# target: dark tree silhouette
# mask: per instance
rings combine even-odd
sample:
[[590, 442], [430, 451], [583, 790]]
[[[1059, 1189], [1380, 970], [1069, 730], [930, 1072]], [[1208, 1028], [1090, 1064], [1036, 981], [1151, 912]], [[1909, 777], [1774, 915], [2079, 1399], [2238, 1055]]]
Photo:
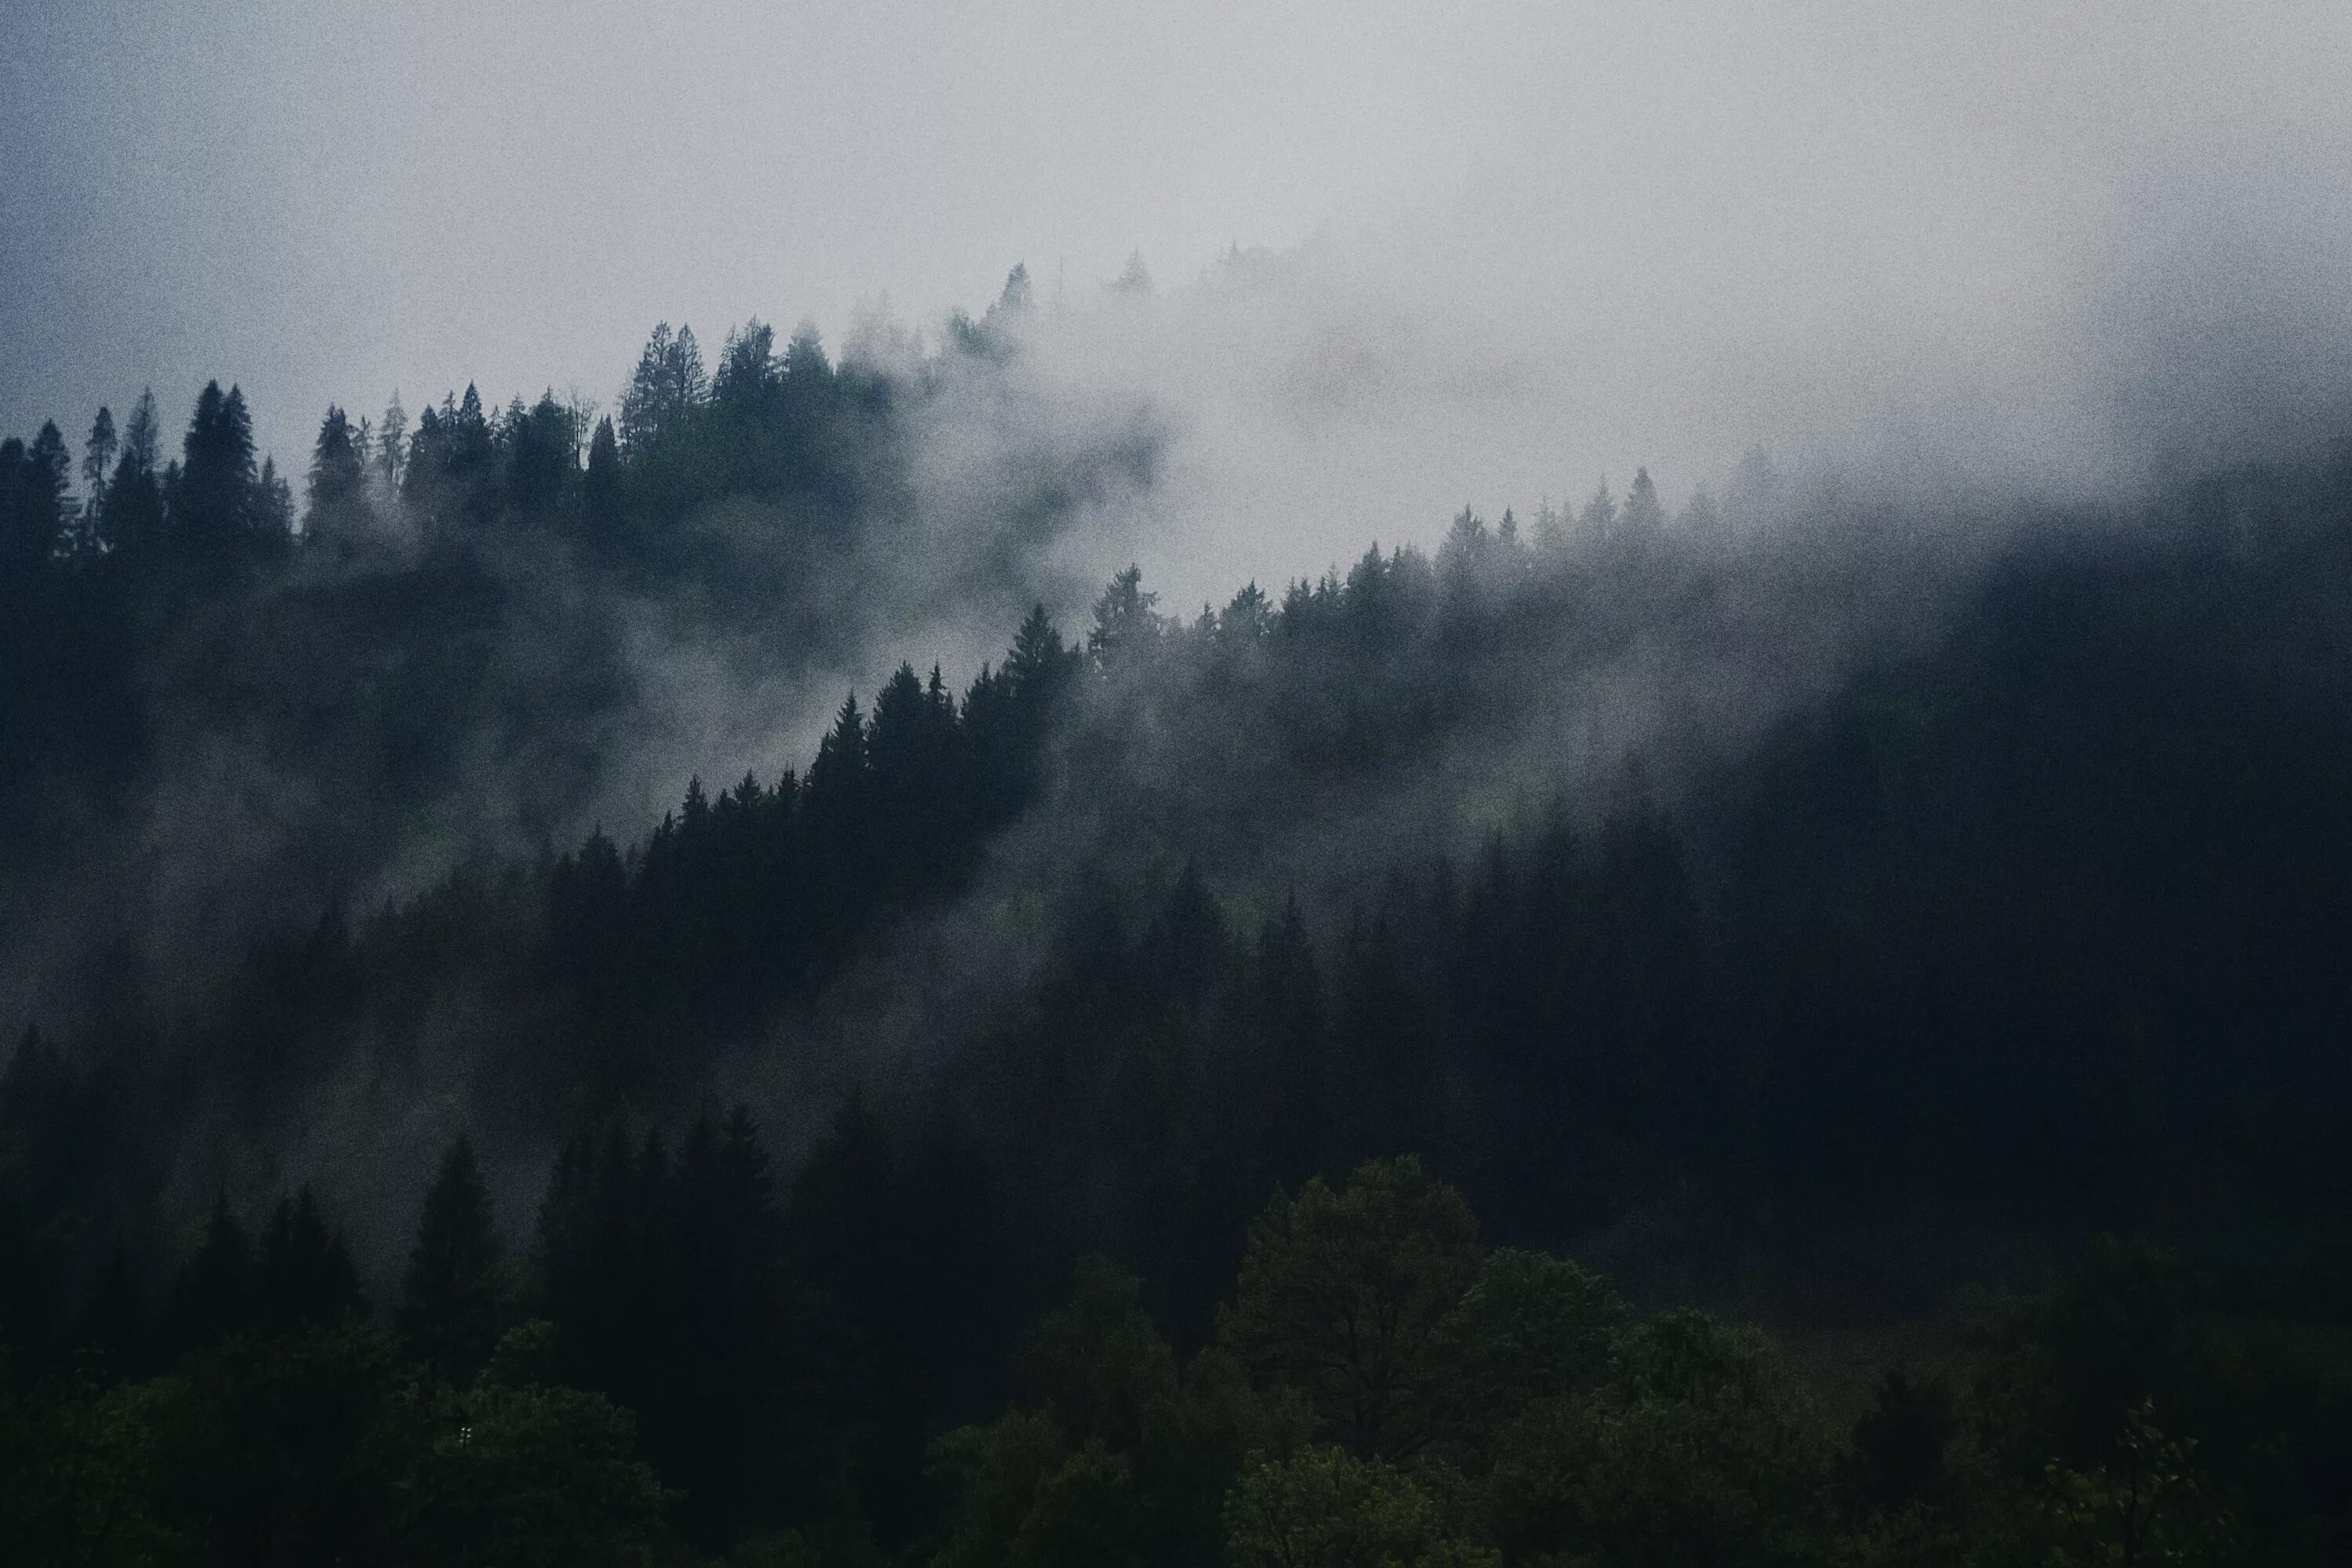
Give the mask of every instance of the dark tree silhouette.
[[490, 1200], [469, 1139], [461, 1132], [443, 1154], [431, 1184], [403, 1277], [397, 1321], [416, 1352], [445, 1373], [462, 1373], [478, 1366], [488, 1356], [507, 1322], [500, 1267], [504, 1247], [494, 1224]]

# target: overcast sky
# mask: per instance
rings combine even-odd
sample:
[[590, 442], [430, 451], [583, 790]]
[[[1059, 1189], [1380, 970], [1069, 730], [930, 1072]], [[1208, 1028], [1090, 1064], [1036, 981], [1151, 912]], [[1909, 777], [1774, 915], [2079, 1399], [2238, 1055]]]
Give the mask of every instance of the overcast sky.
[[[447, 0], [18, 0], [0, 71], [0, 432], [57, 416], [77, 444], [97, 403], [121, 407], [152, 383], [174, 431], [205, 377], [242, 382], [280, 463], [298, 468], [327, 401], [373, 413], [396, 386], [412, 409], [471, 378], [494, 400], [553, 384], [608, 401], [654, 321], [690, 321], [713, 347], [734, 321], [814, 318], [835, 342], [861, 303], [884, 295], [915, 326], [989, 300], [1014, 260], [1083, 305], [1139, 248], [1168, 296], [1233, 244], [1297, 252], [1353, 315], [1433, 349], [1434, 369], [1403, 393], [1430, 395], [1498, 354], [1517, 367], [1465, 401], [1452, 426], [1487, 426], [1497, 406], [1540, 408], [1476, 450], [1511, 485], [1649, 460], [1699, 476], [1741, 446], [1895, 414], [2002, 444], [2037, 428], [2075, 458], [2113, 445], [2112, 413], [2201, 430], [2210, 400], [2335, 387], [2352, 297], [2352, 5], [1655, 4], [1194, 4]], [[1516, 466], [1502, 447], [1558, 425], [1583, 431]], [[1431, 495], [1467, 493], [1466, 459], [1434, 455]], [[1315, 374], [1346, 379], [1361, 358], [1323, 353]]]

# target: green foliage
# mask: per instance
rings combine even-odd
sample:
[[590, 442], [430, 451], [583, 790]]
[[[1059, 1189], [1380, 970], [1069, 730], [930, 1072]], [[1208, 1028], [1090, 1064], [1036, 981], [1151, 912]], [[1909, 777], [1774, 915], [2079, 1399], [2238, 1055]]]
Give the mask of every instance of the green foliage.
[[432, 1405], [429, 1445], [405, 1487], [415, 1510], [401, 1522], [400, 1538], [428, 1562], [516, 1568], [557, 1568], [572, 1563], [602, 1568], [646, 1568], [676, 1556], [664, 1520], [672, 1500], [648, 1466], [633, 1457], [635, 1425], [632, 1415], [597, 1394], [538, 1384], [516, 1385], [486, 1378], [470, 1389], [441, 1397]]
[[1297, 1387], [1310, 1399], [1324, 1434], [1357, 1453], [1393, 1459], [1411, 1456], [1440, 1436], [1461, 1394], [1461, 1367], [1447, 1352], [1446, 1331], [1479, 1271], [1475, 1221], [1458, 1191], [1426, 1176], [1416, 1158], [1406, 1156], [1361, 1165], [1336, 1193], [1318, 1177], [1276, 1203], [1251, 1226], [1234, 1300], [1219, 1313], [1218, 1338], [1261, 1379]]
[[529, 1568], [580, 1563], [639, 1568], [679, 1558], [666, 1519], [675, 1497], [634, 1454], [634, 1418], [599, 1394], [550, 1384], [530, 1376], [533, 1331], [516, 1330], [488, 1374], [467, 1387], [444, 1384], [405, 1364], [394, 1336], [350, 1321], [279, 1336], [237, 1339], [189, 1358], [177, 1373], [148, 1382], [106, 1385], [85, 1374], [58, 1378], [19, 1395], [0, 1384], [0, 1529], [29, 1567], [222, 1563], [420, 1563]]
[[1321, 1446], [1254, 1468], [1233, 1491], [1224, 1510], [1228, 1558], [1235, 1568], [1483, 1568], [1498, 1561], [1494, 1553], [1468, 1543], [1446, 1530], [1430, 1496], [1407, 1475], [1380, 1458], [1361, 1458], [1339, 1447]]
[[272, 1338], [240, 1338], [191, 1357], [159, 1407], [171, 1458], [163, 1471], [162, 1493], [166, 1515], [208, 1554], [219, 1560], [330, 1561], [364, 1552], [394, 1533], [400, 1510], [398, 1479], [411, 1438], [404, 1427], [397, 1341], [381, 1331], [349, 1322]]
[[1475, 1282], [1464, 1297], [1448, 1329], [1448, 1337], [1462, 1361], [1465, 1381], [1459, 1405], [1465, 1419], [1498, 1427], [1528, 1404], [1586, 1391], [1606, 1375], [1619, 1334], [1633, 1320], [1633, 1310], [1608, 1280], [1551, 1253], [1497, 1247], [1484, 1256]]
[[1073, 1301], [1048, 1315], [1038, 1326], [1023, 1358], [1023, 1377], [1062, 1431], [1082, 1441], [1099, 1441], [1118, 1450], [1131, 1451], [1142, 1446], [1148, 1427], [1163, 1418], [1179, 1395], [1176, 1363], [1170, 1347], [1139, 1305], [1140, 1281], [1097, 1254], [1082, 1259], [1076, 1269]]
[[187, 1542], [159, 1518], [156, 1499], [168, 1455], [161, 1428], [161, 1408], [173, 1390], [158, 1384], [105, 1387], [85, 1373], [56, 1379], [22, 1394], [11, 1391], [4, 1360], [0, 1362], [0, 1527], [26, 1568], [139, 1568], [178, 1561]]
[[1179, 1378], [1171, 1351], [1139, 1304], [1139, 1282], [1105, 1259], [1089, 1257], [1077, 1266], [1073, 1301], [1046, 1317], [1021, 1355], [1023, 1376], [1042, 1407], [1015, 1408], [990, 1426], [961, 1428], [933, 1445], [932, 1473], [950, 1500], [939, 1562], [956, 1564], [1137, 1563], [1207, 1564], [1215, 1561], [1219, 1501], [1250, 1454], [1288, 1450], [1302, 1439], [1307, 1420], [1292, 1400], [1253, 1392], [1239, 1363], [1219, 1351], [1203, 1351]]
[[1826, 1526], [1831, 1453], [1806, 1395], [1761, 1337], [1695, 1310], [1676, 1310], [1629, 1330], [1619, 1342], [1608, 1380], [1592, 1393], [1548, 1401], [1529, 1410], [1502, 1440], [1487, 1488], [1488, 1529], [1515, 1559], [1545, 1554], [1622, 1564], [1762, 1563], [1785, 1560]]
[[2047, 1560], [2050, 1568], [2135, 1568], [2161, 1563], [2192, 1568], [2245, 1561], [2230, 1510], [2195, 1462], [2195, 1440], [2167, 1436], [2155, 1423], [2153, 1401], [2144, 1400], [2127, 1413], [2112, 1458], [2083, 1471], [2052, 1461], [2048, 1468], [2053, 1541]]

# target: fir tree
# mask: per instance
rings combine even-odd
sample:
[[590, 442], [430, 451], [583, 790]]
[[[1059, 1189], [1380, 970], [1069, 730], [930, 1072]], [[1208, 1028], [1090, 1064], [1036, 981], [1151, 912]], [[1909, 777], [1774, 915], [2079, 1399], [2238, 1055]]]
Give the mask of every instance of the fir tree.
[[490, 1352], [501, 1329], [500, 1268], [504, 1247], [495, 1227], [490, 1200], [468, 1138], [461, 1133], [443, 1154], [428, 1194], [403, 1279], [398, 1322], [418, 1354], [446, 1373], [457, 1374], [478, 1364]]
[[377, 472], [385, 489], [393, 494], [399, 491], [408, 454], [409, 424], [407, 416], [396, 389], [383, 412], [376, 435]]
[[365, 1307], [357, 1275], [341, 1235], [331, 1231], [320, 1211], [310, 1188], [305, 1184], [295, 1197], [279, 1201], [264, 1240], [257, 1279], [262, 1320], [279, 1332], [306, 1325], [326, 1325]]
[[184, 438], [179, 481], [172, 495], [173, 532], [190, 547], [216, 561], [226, 558], [247, 531], [252, 516], [252, 493], [257, 479], [250, 421], [239, 389], [233, 387], [225, 395], [215, 380], [204, 387]]
[[53, 422], [46, 422], [29, 447], [10, 441], [11, 457], [0, 458], [0, 577], [20, 583], [32, 580], [66, 544], [69, 461], [63, 437]]
[[208, 1346], [231, 1334], [247, 1331], [257, 1321], [258, 1305], [253, 1249], [248, 1235], [230, 1211], [225, 1193], [217, 1197], [208, 1220], [205, 1238], [197, 1253], [182, 1270], [173, 1290], [166, 1315], [166, 1343], [173, 1355]]
[[104, 510], [107, 486], [120, 446], [115, 422], [110, 408], [102, 405], [98, 411], [86, 441], [82, 465], [83, 492], [81, 546], [88, 551], [100, 548], [100, 528]]
[[582, 496], [583, 520], [592, 539], [605, 542], [616, 540], [623, 522], [621, 460], [613, 419], [606, 417], [599, 420], [590, 443]]
[[321, 423], [308, 477], [308, 503], [303, 530], [306, 540], [327, 537], [340, 524], [348, 521], [365, 494], [366, 472], [343, 409], [331, 405]]
[[160, 437], [158, 419], [152, 391], [143, 391], [123, 427], [119, 458], [106, 491], [99, 531], [103, 548], [140, 552], [152, 546], [162, 536], [165, 517], [163, 500], [156, 471]]
[[1637, 472], [1625, 501], [1622, 520], [1622, 528], [1630, 534], [1645, 535], [1655, 532], [1664, 522], [1664, 511], [1654, 485], [1644, 468], [1637, 468]]

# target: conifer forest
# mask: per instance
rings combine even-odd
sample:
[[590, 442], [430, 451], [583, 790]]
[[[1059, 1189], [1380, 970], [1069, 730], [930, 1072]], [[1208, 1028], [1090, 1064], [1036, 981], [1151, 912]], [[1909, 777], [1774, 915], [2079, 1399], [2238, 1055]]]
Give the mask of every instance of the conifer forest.
[[[2344, 311], [2246, 273], [2225, 373], [2167, 338], [2157, 394], [2101, 403], [2154, 454], [2062, 480], [2032, 399], [1867, 447], [1740, 438], [1713, 468], [1658, 417], [1721, 321], [1682, 272], [1610, 308], [1661, 313], [1653, 362], [1595, 336], [1562, 378], [1626, 447], [1507, 498], [1476, 413], [1552, 395], [1416, 272], [1371, 342], [1329, 323], [1379, 267], [1326, 236], [1079, 289], [1027, 264], [928, 329], [656, 325], [612, 394], [349, 387], [322, 407], [271, 407], [226, 369], [65, 407], [32, 337], [0, 366], [22, 418], [0, 451], [0, 1562], [37, 1565], [735, 1568], [1874, 1568], [2352, 1563], [2352, 405]], [[1354, 461], [1495, 496], [1438, 509], [1319, 474]], [[1286, 342], [1260, 414], [1218, 418], [1222, 367]], [[1790, 384], [1868, 357], [1856, 334], [1772, 337]], [[1240, 452], [1286, 474], [1285, 526], [1238, 525]], [[2310, 374], [2253, 373], [2268, 342], [2314, 344]]]

